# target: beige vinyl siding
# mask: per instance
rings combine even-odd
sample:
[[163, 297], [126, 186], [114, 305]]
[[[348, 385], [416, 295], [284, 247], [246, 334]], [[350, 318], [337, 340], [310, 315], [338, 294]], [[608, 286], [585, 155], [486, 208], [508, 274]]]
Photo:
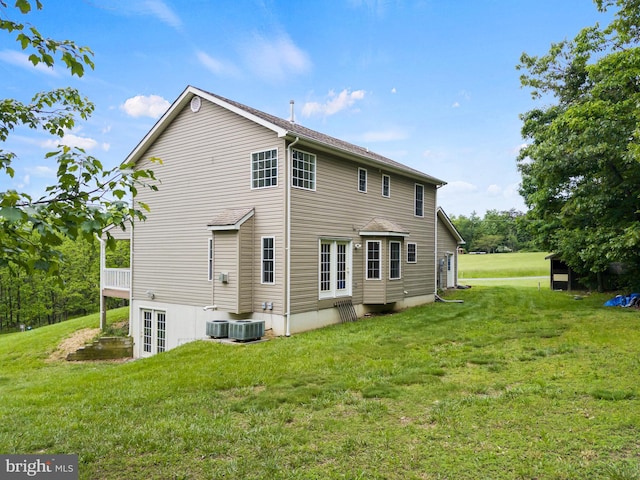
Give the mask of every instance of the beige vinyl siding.
[[259, 275], [259, 271], [254, 272], [255, 258], [260, 256], [259, 251], [260, 246], [257, 242], [254, 234], [255, 216], [248, 220], [242, 225], [238, 234], [238, 250], [237, 254], [238, 266], [238, 277], [237, 294], [238, 304], [237, 313], [245, 313], [253, 311], [253, 293], [255, 280]]
[[[354, 244], [361, 244], [362, 248], [353, 250], [352, 300], [354, 304], [363, 304], [365, 270], [366, 238], [359, 235], [359, 229], [375, 217], [382, 217], [392, 220], [411, 233], [403, 242], [402, 271], [404, 287], [411, 296], [432, 294], [435, 290], [434, 254], [435, 223], [435, 186], [425, 183], [425, 217], [419, 218], [414, 216], [414, 179], [371, 168], [367, 169], [368, 190], [366, 194], [358, 191], [358, 163], [339, 159], [303, 146], [297, 146], [300, 150], [317, 154], [316, 177], [316, 191], [292, 188], [292, 314], [317, 308], [318, 300], [319, 238], [352, 239]], [[419, 247], [418, 263], [407, 266], [405, 241], [416, 242]], [[387, 198], [381, 196], [383, 173], [390, 176], [391, 196]], [[388, 245], [383, 241], [383, 273], [388, 271]], [[385, 283], [389, 277], [386, 273], [381, 283]], [[397, 290], [392, 290], [393, 296], [397, 298]]]
[[[160, 157], [163, 163], [150, 165], [145, 159], [139, 162], [140, 167], [153, 169], [159, 182], [157, 193], [140, 188], [138, 199], [151, 206], [145, 222], [137, 222], [134, 229], [133, 298], [142, 298], [146, 291], [153, 291], [158, 301], [188, 305], [207, 305], [215, 303], [211, 283], [207, 278], [207, 240], [213, 235], [206, 226], [216, 215], [229, 208], [254, 207], [255, 211], [251, 240], [241, 235], [242, 249], [247, 242], [253, 242], [254, 250], [259, 248], [260, 235], [276, 235], [276, 292], [271, 285], [267, 293], [259, 283], [255, 285], [253, 296], [257, 302], [268, 293], [268, 299], [281, 307], [284, 267], [284, 166], [285, 146], [275, 133], [242, 117], [204, 100], [200, 111], [194, 114], [187, 105], [144, 154], [141, 158]], [[278, 187], [251, 190], [251, 152], [278, 148]], [[242, 267], [243, 277], [250, 271], [259, 272], [260, 255], [251, 255], [251, 270], [243, 259]], [[220, 271], [220, 265], [214, 264], [215, 271]]]

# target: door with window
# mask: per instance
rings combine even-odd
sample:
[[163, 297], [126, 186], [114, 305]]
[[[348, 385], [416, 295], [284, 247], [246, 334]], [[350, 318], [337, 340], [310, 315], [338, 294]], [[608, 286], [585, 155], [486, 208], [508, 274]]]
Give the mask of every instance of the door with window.
[[453, 288], [455, 285], [455, 255], [451, 252], [447, 252], [446, 259], [446, 269], [447, 275], [446, 284], [447, 288]]
[[147, 309], [141, 309], [142, 332], [142, 337], [141, 341], [142, 347], [142, 355], [150, 355], [166, 351], [166, 311]]

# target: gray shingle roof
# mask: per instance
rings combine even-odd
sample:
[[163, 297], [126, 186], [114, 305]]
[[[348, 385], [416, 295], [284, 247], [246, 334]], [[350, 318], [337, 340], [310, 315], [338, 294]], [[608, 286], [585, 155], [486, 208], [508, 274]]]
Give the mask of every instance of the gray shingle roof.
[[285, 130], [292, 136], [300, 137], [362, 158], [373, 162], [379, 164], [385, 165], [393, 169], [402, 171], [411, 176], [417, 176], [434, 184], [441, 185], [447, 184], [445, 182], [415, 169], [371, 151], [370, 150], [310, 129], [303, 126], [234, 101], [213, 93], [201, 90], [207, 94], [274, 125], [281, 129]]
[[243, 208], [227, 209], [218, 214], [212, 221], [208, 223], [208, 227], [218, 227], [233, 226], [237, 224], [247, 217], [254, 209], [254, 207], [245, 207]]

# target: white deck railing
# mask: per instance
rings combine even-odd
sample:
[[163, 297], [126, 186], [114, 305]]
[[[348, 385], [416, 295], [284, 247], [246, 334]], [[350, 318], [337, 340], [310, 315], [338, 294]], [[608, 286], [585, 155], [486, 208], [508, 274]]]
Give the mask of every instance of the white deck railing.
[[108, 268], [103, 269], [103, 288], [115, 289], [122, 290], [130, 290], [130, 269]]

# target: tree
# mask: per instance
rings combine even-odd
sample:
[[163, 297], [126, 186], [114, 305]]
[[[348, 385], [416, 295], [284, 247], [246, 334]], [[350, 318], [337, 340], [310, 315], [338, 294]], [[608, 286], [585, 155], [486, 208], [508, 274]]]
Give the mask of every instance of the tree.
[[[132, 165], [123, 164], [107, 170], [97, 158], [86, 154], [82, 149], [61, 146], [58, 150], [47, 154], [46, 158], [57, 163], [57, 181], [51, 185], [38, 197], [14, 190], [0, 191], [0, 266], [15, 266], [28, 273], [41, 270], [57, 275], [60, 265], [62, 238], [90, 240], [107, 225], [114, 224], [124, 227], [127, 222], [135, 218], [143, 220], [148, 207], [142, 203], [131, 204], [128, 200], [135, 196], [139, 187], [156, 188], [146, 182], [155, 179], [152, 170], [134, 170]], [[88, 119], [95, 106], [75, 89], [68, 87], [35, 94], [30, 102], [24, 103], [15, 99], [0, 99], [0, 141], [4, 143], [16, 127], [23, 126], [62, 138], [67, 130], [73, 128], [78, 119]], [[5, 0], [0, 0], [0, 29], [15, 37], [21, 48], [30, 53], [29, 60], [35, 65], [42, 63], [51, 66], [60, 61], [74, 75], [81, 77], [86, 68], [93, 68], [93, 53], [88, 47], [76, 45], [73, 41], [47, 39], [33, 26], [11, 20], [11, 14], [26, 15], [34, 8], [42, 9], [41, 0], [15, 0], [15, 7], [9, 7]], [[15, 153], [0, 149], [0, 175], [14, 177], [13, 165], [19, 159]], [[108, 244], [113, 247], [115, 241], [109, 237]]]
[[558, 253], [572, 268], [595, 281], [614, 263], [624, 265], [631, 281], [630, 286], [640, 286], [640, 82], [640, 50], [638, 46], [640, 23], [640, 0], [596, 0], [598, 7], [602, 12], [615, 5], [618, 9], [613, 22], [604, 30], [597, 26], [585, 28], [572, 40], [553, 44], [547, 55], [539, 57], [523, 54], [518, 68], [526, 72], [521, 77], [522, 86], [531, 88], [533, 98], [550, 98], [555, 102], [549, 106], [534, 109], [521, 115], [523, 122], [522, 133], [529, 143], [518, 156], [518, 166], [522, 176], [521, 192], [529, 209], [529, 223], [544, 249]]

